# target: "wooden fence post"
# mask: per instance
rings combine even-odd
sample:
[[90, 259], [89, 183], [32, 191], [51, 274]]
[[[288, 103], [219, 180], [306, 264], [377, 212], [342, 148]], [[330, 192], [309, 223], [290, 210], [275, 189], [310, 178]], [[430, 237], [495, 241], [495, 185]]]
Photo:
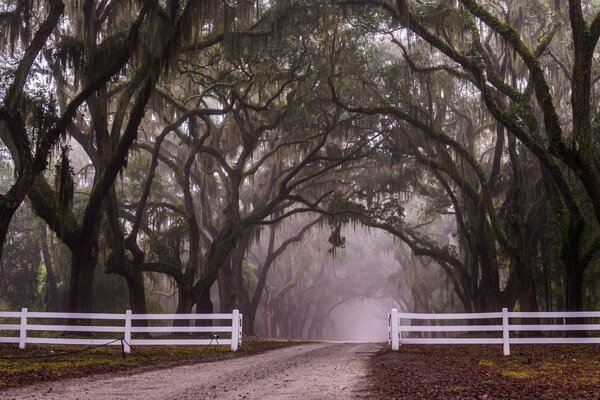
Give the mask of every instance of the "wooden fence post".
[[510, 339], [509, 322], [508, 309], [503, 307], [502, 311], [502, 315], [503, 337], [503, 352], [505, 356], [511, 355], [510, 354]]
[[231, 350], [235, 352], [238, 349], [240, 336], [240, 317], [239, 310], [235, 309], [232, 313], [232, 321], [231, 344]]
[[239, 340], [238, 342], [240, 346], [242, 344], [243, 336], [243, 314], [239, 314], [239, 334], [238, 332]]
[[125, 317], [124, 332], [124, 336], [123, 351], [126, 353], [130, 353], [131, 349], [130, 348], [131, 341], [132, 311], [130, 310], [126, 310]]
[[394, 308], [391, 311], [390, 325], [391, 333], [391, 342], [392, 350], [399, 350], [400, 345], [399, 332], [399, 325], [398, 310]]
[[28, 309], [26, 308], [22, 308], [21, 313], [20, 327], [19, 348], [23, 350], [26, 346], [27, 326], [27, 315]]

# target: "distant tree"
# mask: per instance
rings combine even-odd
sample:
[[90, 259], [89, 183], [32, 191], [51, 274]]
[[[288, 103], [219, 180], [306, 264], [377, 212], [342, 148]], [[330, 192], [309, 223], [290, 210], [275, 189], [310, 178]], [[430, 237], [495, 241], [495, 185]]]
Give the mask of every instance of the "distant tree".
[[252, 292], [249, 295], [249, 300], [243, 309], [244, 315], [244, 331], [249, 335], [256, 335], [255, 321], [259, 306], [267, 283], [269, 271], [278, 257], [287, 251], [290, 246], [303, 240], [306, 233], [322, 221], [324, 217], [320, 216], [305, 224], [298, 232], [282, 241], [276, 246], [276, 233], [279, 226], [286, 221], [270, 225], [269, 230], [269, 239], [266, 252], [261, 260], [256, 260], [260, 264], [258, 269], [255, 271], [256, 277], [256, 282]]
[[40, 221], [35, 221], [30, 212], [23, 208], [16, 212], [12, 220], [5, 245], [4, 257], [0, 261], [0, 302], [5, 307], [12, 310], [24, 307], [35, 309], [43, 306], [44, 301], [42, 291], [46, 273], [42, 265], [41, 250], [41, 244], [38, 233]]

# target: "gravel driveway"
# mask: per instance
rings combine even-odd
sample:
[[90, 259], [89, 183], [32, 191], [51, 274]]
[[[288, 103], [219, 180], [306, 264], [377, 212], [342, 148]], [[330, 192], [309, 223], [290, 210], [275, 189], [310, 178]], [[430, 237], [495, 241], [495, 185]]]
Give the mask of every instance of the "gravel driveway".
[[295, 346], [267, 352], [262, 354], [223, 361], [184, 366], [123, 376], [107, 375], [53, 382], [0, 392], [0, 399], [216, 399], [299, 399], [303, 400], [318, 399], [346, 399], [358, 396], [365, 383], [363, 378], [367, 373], [368, 356], [377, 350], [378, 344], [321, 343]]

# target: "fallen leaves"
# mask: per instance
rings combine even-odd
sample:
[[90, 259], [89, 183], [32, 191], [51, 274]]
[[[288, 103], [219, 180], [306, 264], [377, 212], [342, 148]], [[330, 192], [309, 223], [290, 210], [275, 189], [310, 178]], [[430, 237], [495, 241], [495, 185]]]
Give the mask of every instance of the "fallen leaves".
[[600, 360], [600, 346], [523, 346], [515, 347], [512, 356], [504, 357], [499, 346], [403, 346], [399, 352], [382, 351], [372, 357], [368, 378], [369, 386], [365, 398], [378, 399], [527, 399], [535, 400], [576, 398], [581, 399], [600, 399], [600, 377], [597, 367]]

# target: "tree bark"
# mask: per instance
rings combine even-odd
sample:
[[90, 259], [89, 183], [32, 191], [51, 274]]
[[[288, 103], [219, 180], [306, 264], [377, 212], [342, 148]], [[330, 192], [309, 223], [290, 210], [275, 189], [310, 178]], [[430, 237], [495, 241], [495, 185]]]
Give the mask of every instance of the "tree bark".
[[69, 301], [68, 308], [70, 312], [82, 313], [93, 312], [93, 300], [94, 278], [97, 262], [97, 256], [98, 252], [97, 245], [97, 232], [89, 232], [89, 235], [84, 236], [79, 243], [79, 248], [72, 249], [72, 260], [71, 275], [69, 283]]
[[54, 311], [58, 312], [62, 310], [61, 304], [62, 302], [59, 296], [57, 284], [57, 280], [55, 275], [49, 248], [48, 245], [46, 226], [43, 226], [40, 230], [40, 239], [44, 263], [47, 275], [46, 282], [46, 286], [47, 290], [45, 303], [48, 311]]
[[[196, 300], [196, 313], [201, 314], [212, 314], [214, 311], [214, 306], [211, 298], [210, 291], [204, 291]], [[206, 320], [196, 320], [196, 326], [213, 326], [212, 320], [208, 319]]]

